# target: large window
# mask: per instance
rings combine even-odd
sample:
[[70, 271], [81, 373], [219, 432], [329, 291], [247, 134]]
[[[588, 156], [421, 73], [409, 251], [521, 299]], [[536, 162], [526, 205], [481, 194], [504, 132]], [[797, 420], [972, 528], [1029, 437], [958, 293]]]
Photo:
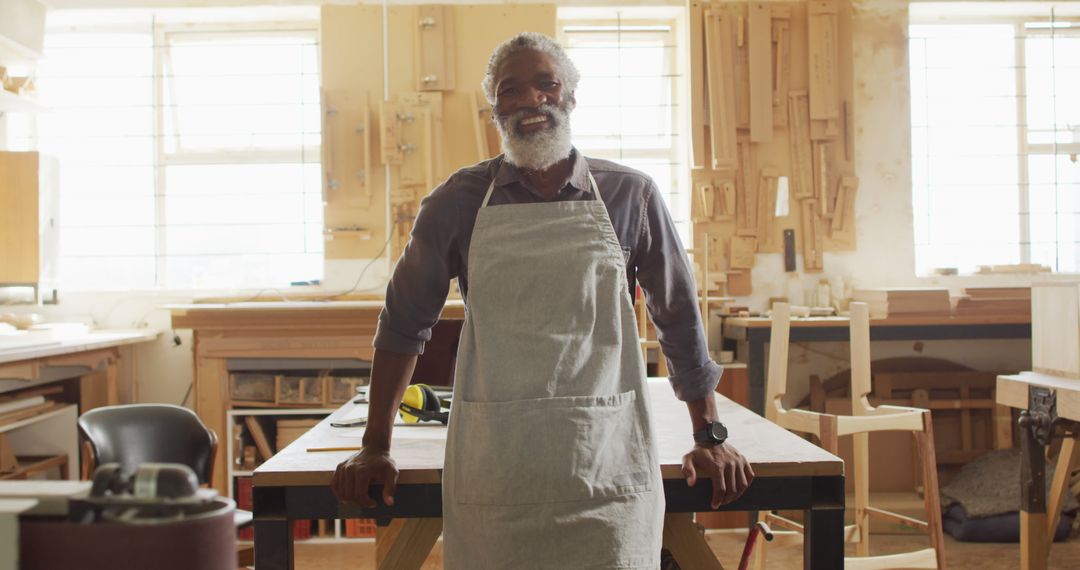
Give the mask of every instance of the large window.
[[1059, 272], [1080, 272], [1080, 164], [1076, 161], [1080, 148], [1080, 19], [1048, 6], [1041, 14], [1008, 12], [1031, 9], [1031, 5], [1000, 3], [990, 10], [986, 5], [913, 5], [910, 32], [913, 192], [917, 269], [924, 275], [939, 267], [954, 267], [969, 273], [979, 265], [1033, 263], [1046, 265]]
[[577, 108], [571, 116], [574, 145], [587, 155], [616, 161], [649, 174], [656, 182], [685, 244], [689, 245], [690, 221], [685, 141], [682, 135], [685, 123], [679, 101], [684, 89], [680, 72], [679, 11], [656, 8], [588, 10], [568, 8], [559, 10], [559, 39], [583, 75], [577, 91]]
[[96, 16], [82, 10], [68, 17], [62, 12], [51, 13], [44, 60], [38, 67], [39, 99], [50, 110], [41, 114], [27, 144], [59, 159], [60, 232], [58, 284], [61, 289], [84, 290], [239, 288], [278, 286], [322, 277], [322, 211], [319, 157], [320, 127], [317, 21], [219, 24], [166, 22], [151, 16]]

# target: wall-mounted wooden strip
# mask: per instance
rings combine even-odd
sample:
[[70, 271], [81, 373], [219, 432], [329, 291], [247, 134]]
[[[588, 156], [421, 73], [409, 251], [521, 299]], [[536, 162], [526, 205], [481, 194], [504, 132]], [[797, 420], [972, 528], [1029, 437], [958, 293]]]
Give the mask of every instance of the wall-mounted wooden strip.
[[809, 105], [808, 96], [805, 91], [792, 91], [788, 97], [789, 129], [789, 144], [791, 157], [792, 181], [792, 194], [797, 200], [814, 196], [814, 185], [811, 148], [811, 142], [809, 128]]
[[409, 119], [402, 112], [402, 107], [395, 101], [381, 101], [380, 106], [380, 140], [381, 160], [382, 164], [400, 164], [403, 159], [403, 149], [401, 141], [402, 122]]
[[[735, 50], [735, 60], [734, 67], [736, 84], [735, 88], [736, 108], [736, 128], [745, 130], [750, 128], [750, 113], [751, 115], [749, 43], [746, 39], [746, 18], [740, 15], [736, 19], [736, 33], [738, 38]], [[742, 8], [736, 6], [737, 10]]]
[[812, 151], [814, 171], [814, 197], [818, 202], [819, 212], [824, 215], [829, 214], [829, 187], [828, 183], [830, 174], [829, 169], [829, 143], [817, 142], [812, 142]]
[[733, 269], [747, 269], [751, 268], [755, 265], [756, 257], [756, 239], [752, 237], [742, 236], [732, 236], [730, 244], [729, 267]]
[[756, 182], [753, 175], [753, 167], [749, 142], [738, 142], [738, 158], [739, 162], [736, 180], [737, 187], [736, 204], [736, 234], [746, 236], [757, 236], [757, 198], [755, 186]]
[[757, 193], [758, 197], [758, 212], [757, 235], [758, 251], [763, 252], [775, 251], [779, 249], [779, 237], [775, 227], [775, 216], [777, 193], [777, 182], [779, 174], [777, 169], [770, 167], [762, 167], [760, 173]]
[[706, 59], [708, 79], [709, 120], [712, 157], [712, 169], [717, 170], [733, 170], [737, 165], [734, 116], [733, 50], [733, 42], [730, 18], [721, 12], [707, 11], [705, 15], [706, 25], [705, 37], [707, 53]]
[[449, 91], [454, 89], [455, 79], [453, 15], [452, 7], [444, 5], [420, 5], [418, 9], [418, 16], [415, 53], [416, 57], [415, 67], [417, 74], [416, 83], [418, 91]]
[[857, 177], [851, 176], [841, 176], [838, 186], [838, 190], [830, 226], [830, 238], [840, 242], [853, 242], [855, 237], [854, 226], [854, 210], [856, 194], [859, 181]]
[[800, 201], [802, 235], [803, 265], [804, 272], [818, 272], [823, 271], [823, 241], [820, 229], [820, 222], [817, 213], [817, 199], [807, 199]]
[[706, 160], [705, 127], [708, 123], [708, 118], [705, 110], [706, 92], [705, 79], [707, 75], [705, 64], [704, 33], [704, 9], [701, 2], [691, 2], [690, 7], [690, 70], [691, 120], [691, 168], [703, 168], [707, 167]]
[[839, 134], [839, 93], [837, 29], [837, 9], [835, 0], [815, 0], [808, 3], [809, 71], [810, 120], [821, 120], [826, 122], [826, 135], [835, 136]]
[[768, 5], [761, 2], [751, 2], [748, 7], [749, 13], [748, 17], [750, 100], [750, 141], [755, 142], [768, 142], [772, 140], [773, 128], [772, 106], [773, 90], [773, 77], [771, 27], [771, 14]]
[[772, 26], [773, 60], [773, 113], [774, 125], [782, 127], [788, 125], [788, 96], [790, 77], [791, 56], [790, 49], [790, 19], [783, 16], [779, 8], [774, 8]]

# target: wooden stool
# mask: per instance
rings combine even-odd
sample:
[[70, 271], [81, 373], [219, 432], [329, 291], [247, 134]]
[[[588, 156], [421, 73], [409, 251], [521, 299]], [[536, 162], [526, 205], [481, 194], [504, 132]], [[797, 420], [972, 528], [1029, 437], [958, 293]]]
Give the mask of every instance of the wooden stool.
[[[789, 304], [779, 303], [773, 306], [765, 410], [768, 419], [789, 430], [816, 435], [826, 451], [837, 454], [839, 436], [853, 436], [854, 459], [847, 472], [855, 484], [855, 524], [845, 527], [845, 541], [857, 543], [857, 557], [845, 557], [845, 569], [918, 568], [945, 568], [944, 548], [933, 433], [930, 411], [918, 408], [886, 405], [871, 407], [868, 397], [871, 390], [869, 319], [868, 306], [864, 303], [852, 303], [850, 309], [851, 394], [853, 415], [845, 416], [785, 408], [783, 402], [786, 389], [790, 320]], [[926, 522], [871, 506], [869, 499], [869, 433], [875, 431], [910, 431], [914, 436], [921, 456], [926, 516]], [[930, 548], [904, 553], [870, 557], [870, 517], [923, 531], [929, 535]], [[778, 515], [770, 513], [758, 516], [774, 528], [786, 528], [793, 537], [802, 532], [802, 525]], [[763, 544], [754, 567], [764, 568], [766, 549]]]

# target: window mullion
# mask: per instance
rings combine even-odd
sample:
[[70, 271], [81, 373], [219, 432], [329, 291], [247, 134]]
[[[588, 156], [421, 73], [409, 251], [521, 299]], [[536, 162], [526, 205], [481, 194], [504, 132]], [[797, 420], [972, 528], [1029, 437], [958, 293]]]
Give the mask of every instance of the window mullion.
[[153, 88], [153, 128], [152, 132], [154, 152], [153, 157], [155, 196], [154, 200], [155, 212], [155, 285], [160, 288], [167, 285], [167, 213], [166, 209], [167, 195], [165, 168], [164, 130], [164, 113], [166, 109], [164, 102], [166, 64], [168, 55], [164, 31], [153, 21], [153, 34], [152, 57], [154, 69]]
[[1028, 152], [1027, 90], [1026, 81], [1026, 36], [1023, 21], [1015, 24], [1014, 50], [1015, 66], [1017, 133], [1018, 189], [1019, 235], [1020, 263], [1032, 263], [1031, 246], [1031, 204], [1029, 183]]

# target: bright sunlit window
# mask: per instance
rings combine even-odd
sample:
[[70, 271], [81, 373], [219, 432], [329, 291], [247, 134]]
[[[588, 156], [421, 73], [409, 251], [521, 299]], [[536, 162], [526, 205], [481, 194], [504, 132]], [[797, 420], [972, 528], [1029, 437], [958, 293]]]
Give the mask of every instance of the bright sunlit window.
[[218, 25], [166, 23], [149, 18], [111, 22], [106, 18], [85, 25], [88, 12], [82, 11], [68, 24], [52, 13], [43, 61], [37, 71], [40, 102], [51, 110], [39, 116], [33, 142], [42, 153], [59, 158], [60, 234], [58, 273], [59, 288], [73, 290], [188, 289], [273, 287], [321, 278], [323, 242], [319, 155], [320, 130], [317, 22]]
[[956, 267], [962, 272], [973, 272], [978, 265], [1033, 263], [1046, 265], [1059, 272], [1080, 272], [1080, 164], [1076, 161], [1080, 148], [1080, 18], [1064, 16], [1048, 7], [1042, 16], [990, 14], [974, 4], [964, 13], [937, 14], [933, 4], [913, 7], [910, 31], [913, 197], [917, 268], [922, 275], [940, 267]]
[[682, 136], [684, 121], [678, 101], [683, 91], [678, 40], [679, 22], [677, 13], [654, 9], [606, 9], [602, 11], [570, 8], [559, 10], [559, 39], [582, 74], [577, 93], [577, 108], [571, 116], [574, 145], [588, 156], [613, 160], [649, 174], [655, 181], [671, 213], [684, 244], [690, 245], [690, 218], [685, 143]]

